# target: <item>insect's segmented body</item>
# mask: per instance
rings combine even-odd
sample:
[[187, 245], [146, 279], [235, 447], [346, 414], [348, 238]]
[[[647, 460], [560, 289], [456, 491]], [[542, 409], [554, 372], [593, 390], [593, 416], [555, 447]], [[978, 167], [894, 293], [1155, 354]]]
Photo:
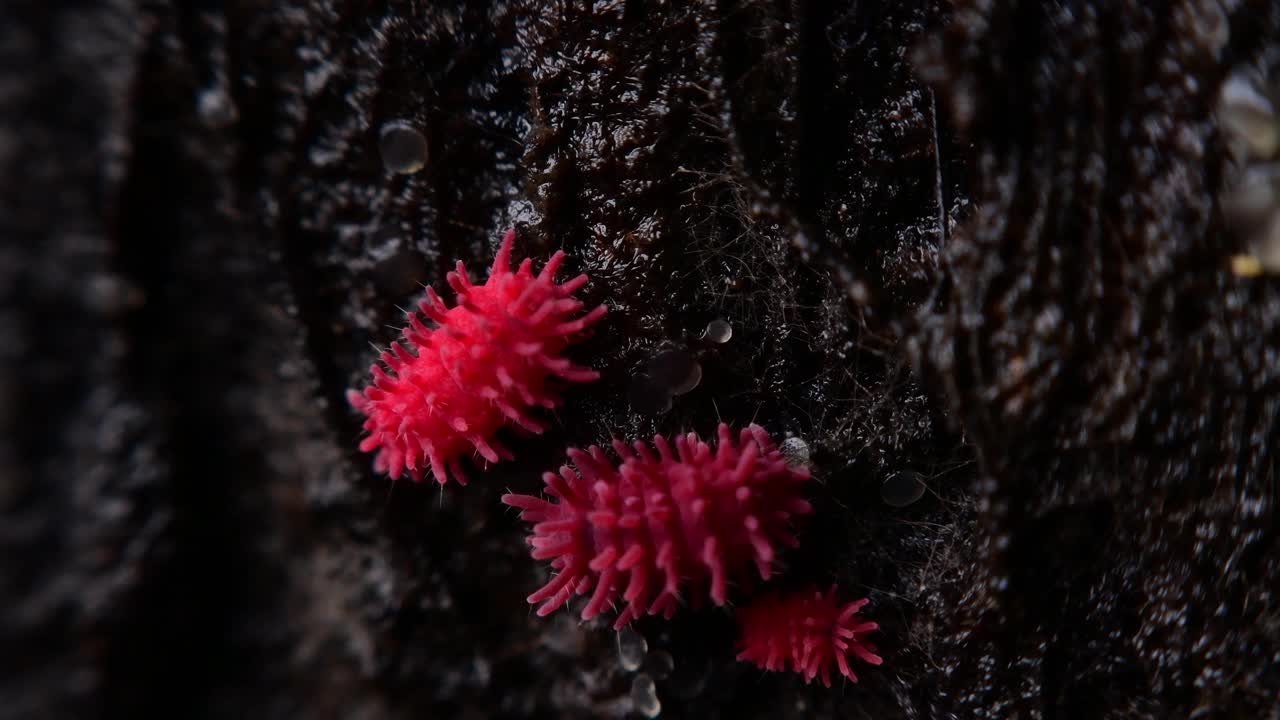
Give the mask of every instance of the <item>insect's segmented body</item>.
[[778, 559], [777, 547], [798, 545], [792, 521], [813, 511], [803, 494], [810, 474], [806, 468], [790, 466], [764, 429], [753, 424], [734, 436], [728, 425], [720, 424], [715, 449], [692, 433], [676, 438], [674, 444], [655, 436], [652, 449], [642, 441], [611, 443], [621, 463], [616, 464], [598, 447], [567, 451], [571, 464], [543, 475], [551, 500], [525, 495], [507, 494], [502, 501], [522, 510], [522, 518], [532, 523], [533, 558], [549, 560], [556, 575], [528, 601], [542, 604], [537, 613], [543, 616], [564, 605], [572, 595], [593, 591], [581, 614], [585, 620], [595, 616], [620, 599], [625, 603], [616, 623], [619, 627], [645, 614], [672, 615], [684, 593], [708, 597], [718, 606], [727, 603], [730, 583], [750, 580], [752, 566], [762, 580], [771, 577]]
[[819, 676], [824, 684], [830, 687], [832, 666], [855, 683], [858, 679], [849, 664], [849, 654], [871, 665], [880, 665], [882, 661], [874, 646], [864, 640], [864, 636], [878, 629], [878, 623], [864, 621], [856, 614], [870, 601], [866, 598], [845, 604], [838, 602], [836, 588], [832, 587], [825, 594], [818, 588], [792, 594], [772, 594], [760, 597], [738, 612], [740, 627], [738, 658], [770, 671], [791, 670], [802, 674], [809, 683]]
[[[491, 463], [513, 457], [497, 438], [498, 429], [510, 424], [533, 433], [543, 432], [543, 424], [530, 412], [536, 408], [555, 408], [560, 402], [555, 389], [557, 381], [586, 382], [597, 379], [597, 372], [574, 365], [562, 355], [575, 338], [605, 315], [604, 305], [579, 315], [585, 305], [572, 295], [589, 281], [585, 274], [558, 285], [553, 278], [566, 256], [557, 251], [536, 276], [532, 270], [532, 261], [526, 258], [514, 272], [509, 268], [515, 231], [506, 233], [485, 284], [473, 285], [461, 261], [446, 278], [457, 294], [457, 306], [449, 308], [431, 288], [417, 311], [409, 311], [402, 342], [395, 342], [371, 368], [372, 381], [362, 392], [348, 391], [350, 404], [367, 416], [364, 426], [369, 435], [359, 445], [363, 452], [377, 451], [374, 469], [396, 479], [405, 473], [420, 481], [427, 469], [443, 485], [451, 473], [461, 484], [467, 482], [460, 461], [475, 454]], [[436, 325], [424, 324], [424, 316]]]

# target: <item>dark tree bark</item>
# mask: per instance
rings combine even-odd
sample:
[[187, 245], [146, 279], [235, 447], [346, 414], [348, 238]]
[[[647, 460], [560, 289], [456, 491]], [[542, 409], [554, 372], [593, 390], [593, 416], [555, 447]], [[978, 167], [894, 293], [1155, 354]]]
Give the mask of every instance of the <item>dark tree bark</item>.
[[[1227, 261], [1242, 245], [1223, 223], [1219, 196], [1233, 174], [1212, 109], [1224, 77], [1280, 41], [1280, 8], [1265, 0], [786, 2], [744, 0], [151, 2], [10, 0], [0, 13], [0, 387], [0, 717], [623, 717], [639, 673], [655, 678], [664, 718], [1274, 717], [1280, 696], [1276, 461], [1280, 295], [1275, 279], [1234, 276]], [[733, 614], [711, 607], [636, 623], [650, 654], [638, 673], [620, 667], [612, 629], [564, 613], [537, 619], [524, 601], [547, 571], [528, 557], [521, 523], [497, 500], [508, 488], [532, 493], [570, 445], [713, 428], [720, 419], [802, 439], [812, 455], [815, 512], [775, 587], [831, 583], [870, 599], [885, 664], [831, 690], [735, 662]], [[479, 274], [506, 227], [519, 229], [518, 255], [539, 259], [563, 247], [611, 314], [573, 356], [603, 378], [572, 393], [544, 435], [510, 440], [518, 455], [459, 486], [387, 481], [357, 449], [362, 420], [345, 402], [420, 293], [460, 259]], [[663, 413], [631, 405], [650, 360], [670, 349], [696, 356], [703, 380]], [[429, 149], [421, 171], [392, 173], [378, 152], [381, 129], [397, 121], [419, 130]], [[717, 318], [734, 328], [727, 344], [701, 338]]]

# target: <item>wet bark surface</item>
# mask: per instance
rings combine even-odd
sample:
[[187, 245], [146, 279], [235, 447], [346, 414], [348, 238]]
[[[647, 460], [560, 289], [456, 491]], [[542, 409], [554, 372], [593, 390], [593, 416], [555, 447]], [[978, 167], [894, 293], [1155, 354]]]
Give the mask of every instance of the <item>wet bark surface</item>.
[[[1218, 194], [1233, 171], [1211, 110], [1223, 78], [1280, 38], [1280, 10], [1268, 2], [733, 2], [729, 0], [622, 2], [16, 2], [0, 7], [0, 467], [0, 716], [592, 718], [634, 716], [633, 682], [652, 677], [664, 717], [1270, 717], [1280, 695], [1276, 480], [1280, 285], [1228, 270], [1242, 243], [1223, 226]], [[500, 494], [535, 491], [567, 447], [691, 430], [709, 434], [717, 421], [758, 423], [809, 448], [816, 509], [775, 588], [835, 584], [868, 598], [885, 664], [831, 690], [735, 662], [732, 613], [709, 607], [636, 623], [649, 649], [638, 671], [621, 665], [613, 630], [567, 613], [537, 619], [523, 599], [546, 579]], [[519, 459], [476, 473], [467, 488], [387, 481], [357, 449], [362, 421], [344, 399], [403, 323], [403, 311], [460, 259], [480, 278], [505, 228], [518, 228], [517, 256], [541, 259], [562, 247], [592, 280], [582, 294], [611, 313], [572, 355], [603, 378], [571, 392], [544, 435], [508, 438]], [[652, 408], [654, 359], [693, 356], [703, 372], [697, 388]], [[381, 131], [396, 122], [420, 132], [427, 152], [418, 172], [391, 173]], [[724, 344], [705, 336], [716, 319], [733, 327]]]

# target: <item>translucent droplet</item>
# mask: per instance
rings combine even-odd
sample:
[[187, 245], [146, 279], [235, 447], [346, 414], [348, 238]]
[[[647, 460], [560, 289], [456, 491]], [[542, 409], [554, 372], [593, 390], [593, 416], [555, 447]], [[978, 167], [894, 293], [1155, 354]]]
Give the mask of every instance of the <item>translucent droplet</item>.
[[647, 674], [640, 674], [633, 681], [630, 695], [634, 711], [647, 718], [655, 718], [660, 715], [662, 707], [656, 691], [655, 681]]
[[585, 651], [587, 636], [584, 627], [573, 617], [567, 613], [556, 613], [549, 630], [542, 635], [542, 644], [555, 653], [568, 656], [579, 656]]
[[882, 484], [881, 491], [882, 500], [887, 504], [894, 507], [905, 507], [915, 502], [924, 494], [926, 487], [920, 475], [912, 471], [902, 471], [891, 474]]
[[640, 668], [645, 659], [648, 648], [646, 638], [629, 626], [617, 632], [616, 638], [619, 661], [623, 670], [627, 672], [634, 672]]
[[1280, 166], [1271, 163], [1249, 166], [1222, 196], [1222, 207], [1227, 220], [1240, 234], [1249, 235], [1266, 226], [1280, 203]]
[[689, 373], [682, 382], [672, 387], [672, 395], [682, 395], [691, 391], [697, 387], [702, 377], [702, 369], [700, 364], [694, 361]]
[[1275, 273], [1280, 272], [1280, 211], [1273, 213], [1264, 230], [1254, 235], [1249, 243], [1254, 255], [1268, 272]]
[[392, 172], [403, 174], [413, 174], [425, 167], [428, 157], [428, 147], [426, 137], [408, 122], [398, 120], [385, 123], [380, 131], [379, 150], [385, 167]]
[[798, 437], [792, 436], [786, 438], [781, 444], [780, 449], [788, 464], [798, 466], [808, 465], [810, 458], [810, 451], [809, 447], [805, 441]]
[[670, 410], [672, 406], [672, 399], [669, 389], [660, 385], [647, 375], [638, 375], [633, 377], [628, 390], [628, 401], [632, 408], [638, 412], [649, 415], [660, 415]]
[[1210, 3], [1204, 7], [1205, 12], [1199, 15], [1196, 22], [1191, 24], [1193, 26], [1192, 35], [1197, 39], [1196, 46], [1207, 48], [1216, 53], [1230, 40], [1230, 22], [1224, 9], [1220, 3]]
[[655, 357], [648, 363], [648, 374], [653, 380], [672, 394], [677, 395], [685, 394], [698, 386], [702, 376], [701, 366], [692, 354], [682, 349], [664, 351]]
[[1280, 126], [1272, 103], [1259, 90], [1250, 78], [1242, 74], [1234, 74], [1222, 86], [1219, 97], [1218, 118], [1232, 144], [1252, 156], [1265, 158], [1274, 155], [1280, 145]]
[[145, 295], [141, 289], [129, 283], [122, 278], [112, 274], [99, 274], [92, 277], [85, 287], [86, 304], [92, 309], [105, 315], [113, 315], [126, 310], [135, 309], [145, 304]]
[[728, 342], [732, 337], [733, 333], [733, 329], [729, 322], [723, 319], [714, 319], [705, 328], [703, 336], [707, 341], [718, 344], [722, 344]]
[[237, 119], [237, 112], [234, 104], [225, 89], [219, 85], [199, 92], [197, 96], [197, 112], [214, 127], [221, 128], [231, 124]]
[[645, 671], [656, 679], [661, 680], [670, 676], [674, 669], [674, 660], [670, 653], [660, 650], [648, 654], [645, 661], [644, 666]]

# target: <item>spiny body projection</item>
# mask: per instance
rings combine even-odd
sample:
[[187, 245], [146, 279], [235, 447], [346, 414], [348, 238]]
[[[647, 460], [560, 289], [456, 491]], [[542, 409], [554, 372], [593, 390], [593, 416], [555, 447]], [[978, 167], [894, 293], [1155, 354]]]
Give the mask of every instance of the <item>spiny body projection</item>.
[[821, 590], [813, 589], [791, 594], [770, 594], [762, 596], [738, 611], [740, 659], [771, 671], [790, 670], [802, 674], [808, 683], [820, 676], [825, 686], [830, 686], [832, 666], [854, 683], [858, 679], [849, 664], [849, 654], [871, 665], [880, 665], [883, 659], [875, 653], [876, 648], [864, 640], [864, 636], [878, 629], [877, 622], [865, 622], [856, 614], [870, 601], [866, 598], [841, 605], [837, 598], [837, 591], [834, 586], [824, 594]]
[[[513, 456], [495, 437], [499, 429], [508, 423], [533, 433], [541, 433], [545, 426], [529, 412], [535, 408], [557, 407], [556, 381], [593, 382], [599, 373], [573, 364], [562, 355], [579, 334], [606, 315], [603, 304], [582, 315], [584, 304], [572, 295], [589, 281], [585, 273], [559, 285], [553, 280], [566, 255], [557, 251], [536, 276], [528, 258], [513, 272], [510, 267], [515, 230], [505, 234], [485, 284], [473, 285], [462, 262], [446, 278], [457, 294], [457, 306], [450, 308], [429, 288], [417, 311], [409, 311], [402, 342], [395, 342], [371, 368], [372, 382], [361, 392], [347, 391], [350, 404], [367, 416], [364, 426], [369, 435], [359, 444], [362, 452], [376, 451], [374, 469], [395, 479], [406, 473], [420, 481], [428, 468], [441, 485], [451, 475], [465, 485], [461, 459], [476, 455], [491, 463]], [[436, 324], [428, 328], [423, 316]]]
[[673, 615], [684, 591], [725, 605], [730, 582], [748, 581], [753, 564], [762, 580], [773, 574], [779, 545], [793, 547], [799, 544], [791, 521], [813, 511], [802, 495], [810, 475], [806, 468], [790, 466], [763, 427], [750, 425], [735, 436], [727, 424], [720, 424], [715, 450], [693, 433], [675, 438], [674, 446], [661, 436], [653, 438], [656, 453], [642, 441], [611, 443], [621, 462], [617, 467], [599, 447], [567, 451], [576, 470], [568, 465], [543, 477], [552, 500], [508, 493], [501, 500], [522, 510], [521, 518], [534, 524], [530, 540], [533, 558], [549, 560], [557, 575], [527, 600], [542, 604], [537, 613], [544, 616], [564, 605], [572, 595], [595, 589], [581, 614], [585, 620], [596, 616], [620, 598], [625, 604], [616, 622], [617, 628], [644, 614]]

